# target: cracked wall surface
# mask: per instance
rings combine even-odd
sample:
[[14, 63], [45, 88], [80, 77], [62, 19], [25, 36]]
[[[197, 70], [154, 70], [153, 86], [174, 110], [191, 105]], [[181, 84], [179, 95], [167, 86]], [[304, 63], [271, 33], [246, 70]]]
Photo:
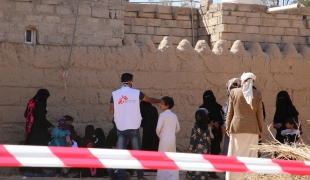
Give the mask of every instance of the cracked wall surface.
[[[49, 109], [48, 119], [55, 124], [60, 117], [66, 114], [72, 115], [75, 119], [74, 124], [79, 134], [83, 137], [85, 125], [90, 124], [103, 128], [105, 133], [112, 127], [111, 123], [113, 116], [108, 113], [109, 107], [109, 101], [112, 91], [120, 87], [120, 75], [125, 72], [134, 73], [134, 86], [149, 96], [159, 98], [167, 95], [175, 98], [175, 106], [173, 110], [178, 116], [181, 126], [181, 130], [177, 135], [177, 146], [179, 151], [183, 151], [188, 146], [191, 129], [194, 122], [194, 113], [202, 102], [202, 95], [205, 90], [212, 89], [219, 103], [223, 105], [228, 97], [225, 88], [225, 82], [234, 77], [240, 77], [243, 72], [251, 71], [258, 77], [254, 84], [262, 92], [267, 116], [265, 126], [272, 123], [275, 107], [276, 94], [281, 90], [287, 90], [300, 114], [300, 119], [303, 124], [304, 132], [303, 136], [306, 143], [308, 143], [309, 127], [307, 120], [310, 115], [309, 107], [310, 103], [310, 85], [309, 81], [310, 49], [305, 47], [297, 51], [294, 45], [290, 43], [285, 45], [284, 50], [280, 51], [276, 44], [270, 44], [264, 52], [259, 43], [255, 43], [246, 51], [241, 41], [235, 41], [229, 51], [224, 40], [216, 42], [212, 50], [204, 39], [197, 42], [196, 47], [192, 47], [190, 41], [182, 40], [177, 47], [172, 45], [172, 38], [166, 37], [162, 40], [157, 49], [149, 37], [145, 37], [139, 48], [130, 36], [126, 36], [123, 40], [124, 45], [119, 47], [74, 46], [66, 90], [60, 78], [67, 63], [69, 52], [69, 46], [38, 45], [29, 45], [5, 42], [0, 43], [0, 128], [1, 136], [0, 143], [9, 144], [17, 144], [24, 139], [25, 121], [23, 114], [29, 99], [33, 97], [39, 88], [47, 88], [51, 94], [47, 105]], [[265, 139], [271, 140], [269, 133], [265, 131]]]

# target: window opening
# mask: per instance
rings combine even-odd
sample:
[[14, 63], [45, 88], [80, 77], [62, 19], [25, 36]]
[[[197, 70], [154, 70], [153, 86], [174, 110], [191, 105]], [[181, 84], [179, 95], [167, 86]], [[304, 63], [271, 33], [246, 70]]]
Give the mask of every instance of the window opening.
[[25, 33], [25, 43], [28, 44], [36, 44], [36, 31], [33, 29], [27, 29]]

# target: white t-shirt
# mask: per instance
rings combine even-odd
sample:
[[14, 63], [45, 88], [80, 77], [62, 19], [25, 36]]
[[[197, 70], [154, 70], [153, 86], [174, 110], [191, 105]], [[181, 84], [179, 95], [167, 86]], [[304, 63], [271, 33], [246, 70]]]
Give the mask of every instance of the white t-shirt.
[[140, 92], [139, 90], [128, 87], [123, 87], [113, 92], [112, 91], [112, 95], [114, 104], [114, 120], [116, 124], [117, 129], [121, 131], [122, 131], [130, 129], [138, 129], [140, 126], [142, 118], [141, 116], [140, 109], [140, 100], [139, 98]]

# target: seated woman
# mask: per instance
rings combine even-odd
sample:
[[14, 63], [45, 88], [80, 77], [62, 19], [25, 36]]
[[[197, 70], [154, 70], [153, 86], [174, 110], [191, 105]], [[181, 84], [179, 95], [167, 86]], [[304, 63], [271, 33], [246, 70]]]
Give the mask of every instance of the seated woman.
[[[98, 140], [98, 141], [94, 146], [94, 148], [105, 148], [105, 142], [106, 140], [104, 132], [102, 128], [97, 128], [95, 129], [96, 137]], [[100, 177], [107, 176], [108, 174], [107, 169], [101, 168], [97, 168], [96, 177]]]
[[[79, 143], [78, 141], [78, 147], [81, 148], [93, 148], [96, 144], [98, 141], [97, 137], [96, 136], [95, 130], [93, 125], [87, 125], [85, 128], [85, 134], [83, 138], [82, 137]], [[97, 175], [97, 168], [93, 168], [89, 167], [91, 168], [80, 168], [80, 174], [74, 176], [71, 178], [88, 177], [96, 177]]]

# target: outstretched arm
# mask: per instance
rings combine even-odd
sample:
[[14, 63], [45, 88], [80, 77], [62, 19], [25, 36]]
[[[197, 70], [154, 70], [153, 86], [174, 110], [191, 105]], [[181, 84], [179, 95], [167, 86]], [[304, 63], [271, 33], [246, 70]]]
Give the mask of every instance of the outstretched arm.
[[161, 99], [152, 98], [147, 96], [143, 96], [145, 97], [141, 100], [143, 101], [151, 103], [160, 103], [161, 101]]

